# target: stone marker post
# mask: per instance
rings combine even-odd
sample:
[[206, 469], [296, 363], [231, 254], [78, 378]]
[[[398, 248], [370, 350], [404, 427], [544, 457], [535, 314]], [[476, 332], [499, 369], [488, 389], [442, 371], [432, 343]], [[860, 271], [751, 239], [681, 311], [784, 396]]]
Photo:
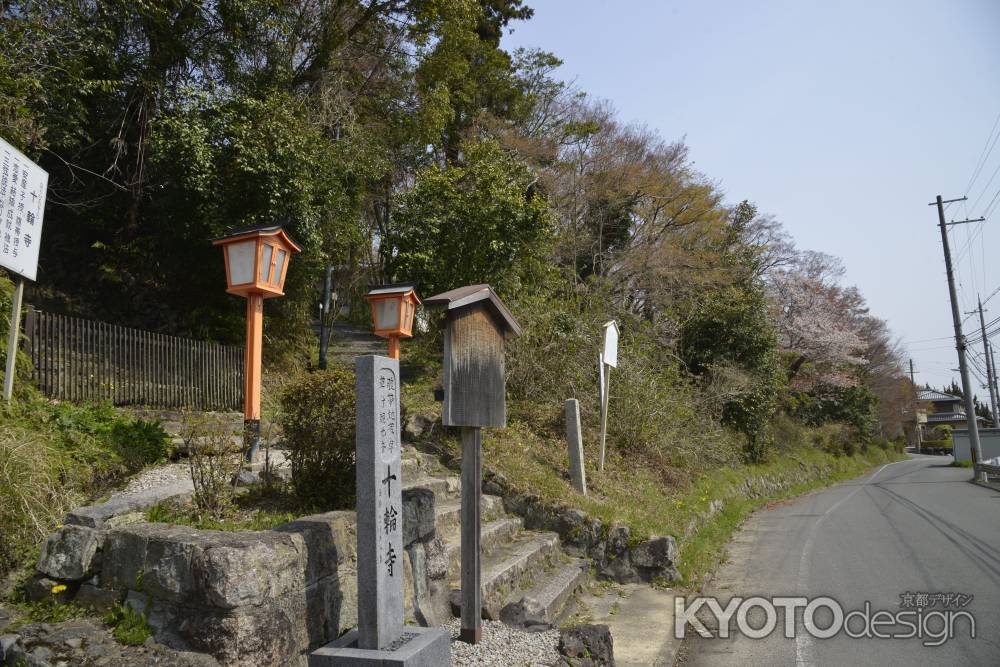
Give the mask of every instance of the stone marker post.
[[565, 406], [566, 434], [568, 446], [568, 453], [572, 484], [576, 490], [586, 496], [587, 492], [583, 450], [579, 402], [577, 399], [566, 399]]
[[364, 649], [384, 649], [401, 637], [403, 609], [403, 586], [402, 503], [400, 477], [400, 450], [398, 361], [386, 357], [365, 356], [357, 358], [356, 379], [356, 449], [358, 572], [358, 647]]
[[356, 439], [358, 628], [311, 654], [309, 660], [309, 667], [446, 667], [451, 665], [450, 637], [446, 629], [403, 626], [404, 604], [404, 570], [401, 457], [399, 396], [399, 360], [378, 356], [363, 356], [356, 359]]

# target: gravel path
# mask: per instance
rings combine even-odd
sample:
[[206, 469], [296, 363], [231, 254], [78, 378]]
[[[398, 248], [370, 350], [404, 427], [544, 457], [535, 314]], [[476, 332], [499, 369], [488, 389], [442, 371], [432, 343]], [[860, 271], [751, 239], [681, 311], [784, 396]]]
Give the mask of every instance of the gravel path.
[[508, 626], [499, 621], [482, 620], [483, 631], [481, 644], [472, 645], [458, 640], [461, 619], [452, 619], [446, 626], [450, 631], [452, 636], [451, 648], [454, 667], [475, 666], [498, 667], [550, 667], [560, 658], [557, 649], [559, 639], [559, 630], [553, 630], [542, 632], [528, 632]]
[[184, 463], [168, 463], [146, 469], [131, 479], [123, 490], [115, 493], [112, 498], [129, 496], [134, 495], [152, 488], [171, 485], [190, 479], [188, 464]]

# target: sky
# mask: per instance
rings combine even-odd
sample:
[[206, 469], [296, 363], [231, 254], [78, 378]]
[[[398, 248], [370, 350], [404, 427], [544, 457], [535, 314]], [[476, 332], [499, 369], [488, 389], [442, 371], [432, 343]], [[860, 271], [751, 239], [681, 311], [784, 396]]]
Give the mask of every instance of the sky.
[[[939, 194], [948, 199], [969, 195], [969, 201], [948, 206], [947, 220], [980, 217], [1000, 188], [1000, 143], [993, 149], [975, 181], [969, 185], [1000, 111], [1000, 0], [735, 1], [711, 0], [527, 0], [536, 16], [513, 25], [503, 48], [542, 48], [565, 62], [557, 74], [597, 99], [611, 100], [624, 121], [647, 125], [669, 140], [685, 139], [697, 168], [719, 184], [731, 204], [748, 198], [781, 221], [800, 247], [840, 256], [847, 270], [845, 283], [858, 286], [876, 316], [886, 319], [913, 359], [917, 382], [941, 386], [959, 378], [944, 263], [936, 209], [927, 205]], [[985, 223], [952, 226], [951, 239], [962, 311], [974, 309], [978, 292], [984, 299], [1000, 286], [1000, 263], [993, 258], [1000, 241], [1000, 203]], [[1000, 316], [999, 293], [985, 305], [987, 322]], [[966, 321], [966, 335], [972, 335], [979, 316]], [[974, 376], [978, 396], [989, 397]]]

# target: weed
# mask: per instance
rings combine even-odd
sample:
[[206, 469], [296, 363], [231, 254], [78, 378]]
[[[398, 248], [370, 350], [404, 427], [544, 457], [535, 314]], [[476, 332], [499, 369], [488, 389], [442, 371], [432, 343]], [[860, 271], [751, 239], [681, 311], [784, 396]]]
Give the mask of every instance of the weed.
[[139, 646], [152, 636], [153, 632], [147, 621], [147, 611], [140, 613], [129, 606], [118, 603], [113, 609], [106, 614], [103, 620], [112, 630], [112, 634], [119, 643], [130, 646]]

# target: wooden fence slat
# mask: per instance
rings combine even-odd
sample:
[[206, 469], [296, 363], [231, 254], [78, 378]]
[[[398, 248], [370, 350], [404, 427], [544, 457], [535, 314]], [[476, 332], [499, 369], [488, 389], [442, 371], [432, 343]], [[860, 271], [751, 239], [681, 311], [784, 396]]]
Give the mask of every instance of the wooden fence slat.
[[41, 391], [52, 398], [76, 401], [108, 400], [115, 405], [124, 405], [207, 410], [240, 410], [242, 406], [243, 384], [245, 376], [245, 356], [241, 347], [138, 330], [120, 325], [36, 310], [29, 306], [24, 334], [33, 368], [32, 375]]

